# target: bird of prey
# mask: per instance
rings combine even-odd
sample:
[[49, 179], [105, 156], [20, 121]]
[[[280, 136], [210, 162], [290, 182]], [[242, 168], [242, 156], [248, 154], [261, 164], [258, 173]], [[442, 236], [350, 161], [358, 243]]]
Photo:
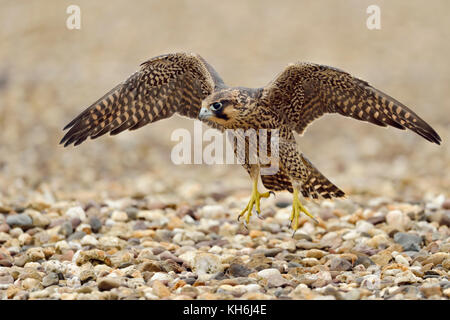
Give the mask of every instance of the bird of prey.
[[[295, 232], [301, 211], [314, 219], [300, 201], [299, 195], [308, 198], [343, 198], [344, 193], [317, 170], [297, 148], [294, 133], [303, 134], [309, 124], [324, 114], [336, 113], [384, 127], [391, 126], [400, 129], [408, 128], [432, 143], [440, 144], [441, 139], [435, 130], [405, 105], [361, 80], [344, 71], [328, 66], [311, 63], [295, 63], [289, 65], [264, 88], [228, 87], [217, 73], [199, 54], [183, 53], [172, 53], [155, 57], [141, 64], [140, 69], [123, 82], [119, 84], [72, 120], [63, 130], [70, 129], [61, 140], [65, 147], [71, 144], [78, 145], [89, 137], [94, 139], [108, 133], [114, 135], [128, 129], [135, 130], [145, 125], [177, 114], [202, 120], [211, 126], [223, 131], [227, 129], [279, 129], [279, 167], [275, 174], [261, 175], [261, 164], [244, 161], [243, 165], [251, 177], [253, 189], [248, 205], [239, 215], [247, 226], [254, 207], [259, 215], [261, 198], [267, 198], [272, 191], [288, 190], [293, 194], [292, 213], [289, 220]], [[263, 184], [270, 192], [260, 193], [257, 188], [260, 175]]]

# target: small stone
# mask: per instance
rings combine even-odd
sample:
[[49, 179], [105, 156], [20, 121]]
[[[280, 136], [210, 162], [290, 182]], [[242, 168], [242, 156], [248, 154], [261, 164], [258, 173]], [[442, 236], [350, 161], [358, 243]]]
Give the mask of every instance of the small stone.
[[316, 258], [305, 258], [301, 260], [302, 265], [306, 266], [307, 267], [312, 267], [318, 265], [320, 263], [318, 259]]
[[397, 232], [394, 236], [394, 241], [402, 246], [404, 251], [418, 251], [420, 250], [420, 246], [423, 241], [422, 237], [418, 235], [413, 233], [409, 233]]
[[94, 236], [90, 235], [86, 235], [81, 239], [80, 243], [83, 245], [87, 245], [94, 246], [98, 245], [99, 242]]
[[199, 253], [197, 254], [196, 254], [193, 260], [193, 266], [192, 264], [193, 269], [198, 275], [205, 274], [214, 274], [220, 271], [222, 271], [223, 268], [219, 257], [213, 254], [209, 253]]
[[111, 219], [118, 222], [124, 222], [128, 220], [128, 216], [126, 212], [116, 210], [116, 211], [113, 212], [111, 216]]
[[275, 257], [278, 253], [282, 252], [282, 249], [280, 248], [270, 248], [272, 249], [267, 249], [263, 250], [263, 254], [267, 257]]
[[90, 262], [94, 264], [95, 265], [101, 263], [103, 263], [109, 266], [111, 266], [111, 261], [110, 259], [104, 251], [97, 249], [91, 249], [93, 250], [81, 251], [76, 259], [76, 264], [78, 265], [82, 265], [86, 263], [86, 262]]
[[233, 277], [247, 277], [250, 273], [254, 272], [252, 270], [242, 265], [233, 263], [234, 264], [231, 264], [227, 272], [228, 272], [229, 275]]
[[450, 228], [450, 210], [448, 209], [444, 211], [439, 222], [440, 225], [442, 226], [446, 226]]
[[409, 266], [409, 263], [407, 259], [403, 256], [399, 254], [396, 256], [395, 257], [395, 261], [400, 264], [407, 266]]
[[442, 263], [443, 269], [444, 267], [447, 271], [450, 270], [450, 258], [446, 258]]
[[93, 232], [96, 233], [98, 233], [100, 230], [102, 226], [102, 224], [100, 220], [96, 217], [94, 216], [90, 218], [89, 223]]
[[59, 233], [65, 236], [66, 237], [70, 236], [73, 232], [73, 226], [71, 222], [67, 221], [60, 225]]
[[450, 258], [450, 254], [445, 252], [438, 252], [433, 254], [424, 260], [422, 261], [422, 265], [426, 266], [424, 265], [431, 263], [435, 266], [442, 263], [445, 259], [449, 259]]
[[86, 218], [86, 214], [84, 210], [81, 206], [76, 206], [68, 209], [65, 214], [69, 219], [73, 219], [77, 218], [82, 221], [84, 221]]
[[386, 221], [388, 225], [398, 230], [403, 231], [407, 228], [410, 222], [410, 219], [406, 214], [399, 210], [392, 210], [387, 213], [386, 217]]
[[316, 249], [310, 249], [312, 250], [308, 250], [305, 252], [305, 256], [308, 258], [313, 258], [320, 259], [324, 256], [328, 254], [327, 252], [322, 250]]
[[425, 285], [421, 287], [420, 286], [420, 290], [426, 298], [429, 298], [433, 296], [439, 296], [439, 298], [442, 294], [441, 287], [438, 285], [430, 284], [432, 285]]
[[450, 198], [447, 198], [442, 204], [442, 208], [446, 210], [450, 210]]
[[15, 227], [26, 228], [32, 227], [33, 223], [33, 222], [30, 216], [24, 213], [20, 214], [10, 215], [8, 215], [6, 219], [6, 223], [11, 227]]
[[43, 260], [45, 259], [45, 255], [42, 249], [43, 248], [36, 247], [38, 248], [32, 248], [28, 249], [26, 253], [28, 257], [29, 261], [36, 261]]
[[376, 235], [367, 241], [367, 245], [373, 248], [388, 247], [391, 243], [391, 241], [387, 235], [383, 234], [378, 234]]
[[85, 232], [81, 231], [77, 231], [73, 233], [66, 239], [70, 242], [70, 241], [79, 240], [83, 238], [86, 234]]
[[156, 280], [152, 282], [152, 287], [154, 291], [154, 292], [157, 296], [161, 298], [165, 298], [169, 297], [171, 293], [170, 290], [160, 281]]
[[46, 228], [50, 223], [50, 219], [45, 215], [44, 215], [37, 211], [33, 210], [28, 210], [27, 213], [31, 217], [33, 222], [32, 222], [35, 227]]
[[409, 270], [402, 272], [396, 274], [395, 279], [395, 284], [396, 284], [415, 283], [421, 281], [421, 279], [417, 277]]
[[30, 245], [32, 243], [33, 239], [28, 233], [22, 233], [18, 238], [19, 241], [22, 246], [26, 245]]
[[343, 236], [344, 241], [345, 240], [353, 240], [359, 238], [361, 236], [359, 232], [355, 230], [352, 230], [348, 232]]
[[79, 276], [81, 284], [83, 284], [91, 280], [96, 280], [96, 276], [92, 269], [86, 269], [81, 271]]
[[311, 286], [314, 288], [318, 288], [323, 287], [327, 285], [332, 282], [332, 277], [330, 272], [328, 271], [321, 271], [317, 273], [317, 280], [312, 283]]
[[268, 268], [270, 269], [265, 269], [258, 272], [258, 276], [266, 279], [270, 277], [270, 276], [279, 275], [281, 276], [281, 274], [279, 270], [274, 268]]
[[254, 229], [249, 232], [249, 235], [252, 239], [257, 238], [263, 237], [266, 234], [263, 231]]
[[32, 278], [26, 278], [26, 279], [22, 281], [22, 287], [27, 290], [29, 290], [37, 288], [39, 286], [40, 282], [38, 279]]
[[348, 260], [341, 258], [336, 258], [338, 257], [331, 259], [330, 264], [330, 270], [335, 271], [347, 271], [352, 269], [352, 265]]
[[[162, 272], [157, 272], [151, 277], [150, 282], [155, 281], [168, 282], [172, 280], [172, 278], [169, 274]], [[185, 280], [186, 282], [186, 279]], [[195, 282], [195, 279], [194, 280]]]
[[374, 225], [373, 224], [363, 220], [358, 220], [360, 221], [357, 221], [355, 229], [359, 232], [362, 233], [366, 233], [373, 229], [374, 227]]
[[56, 285], [59, 283], [59, 279], [58, 274], [57, 274], [53, 272], [50, 273], [42, 279], [42, 284], [44, 287], [48, 287], [52, 285]]
[[7, 274], [6, 275], [0, 276], [0, 290], [2, 290], [6, 289], [11, 285], [14, 283], [14, 279], [11, 275]]
[[120, 285], [121, 284], [119, 279], [114, 278], [110, 277], [105, 277], [107, 278], [102, 278], [98, 280], [98, 289], [101, 291], [108, 291], [115, 288], [119, 287]]
[[385, 252], [383, 251], [379, 253], [371, 256], [370, 258], [373, 262], [379, 266], [383, 267], [383, 266], [387, 265], [392, 258], [391, 254], [389, 252]]
[[9, 225], [6, 223], [0, 223], [0, 233], [8, 233], [10, 229]]
[[139, 270], [143, 272], [145, 271], [152, 272], [158, 272], [163, 271], [163, 269], [160, 262], [158, 261], [146, 261], [139, 266]]

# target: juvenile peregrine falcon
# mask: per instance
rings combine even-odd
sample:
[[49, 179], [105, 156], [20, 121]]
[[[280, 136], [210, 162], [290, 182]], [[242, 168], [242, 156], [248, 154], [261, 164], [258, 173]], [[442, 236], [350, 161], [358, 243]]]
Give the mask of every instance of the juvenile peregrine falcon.
[[254, 207], [259, 215], [261, 198], [267, 198], [270, 192], [260, 193], [257, 188], [259, 176], [267, 189], [276, 191], [289, 190], [293, 195], [291, 222], [293, 229], [297, 230], [300, 211], [314, 218], [300, 202], [299, 191], [304, 197], [315, 198], [322, 197], [326, 198], [343, 197], [344, 193], [319, 172], [298, 150], [294, 137], [294, 131], [301, 135], [312, 121], [326, 113], [336, 113], [385, 127], [389, 125], [399, 129], [408, 128], [429, 141], [440, 145], [441, 138], [427, 123], [411, 110], [398, 101], [346, 72], [332, 67], [310, 63], [292, 63], [270, 83], [262, 88], [228, 87], [213, 68], [198, 54], [174, 53], [155, 57], [141, 64], [141, 68], [85, 110], [68, 124], [63, 130], [70, 129], [61, 140], [65, 147], [71, 144], [78, 145], [89, 137], [93, 139], [108, 133], [115, 135], [127, 129], [134, 130], [152, 122], [170, 117], [175, 113], [192, 118], [198, 118], [218, 130], [233, 129], [279, 129], [279, 168], [275, 175], [261, 175], [261, 165], [246, 161], [243, 165], [253, 181], [253, 190], [249, 203], [239, 216], [244, 218], [244, 224], [248, 223]]

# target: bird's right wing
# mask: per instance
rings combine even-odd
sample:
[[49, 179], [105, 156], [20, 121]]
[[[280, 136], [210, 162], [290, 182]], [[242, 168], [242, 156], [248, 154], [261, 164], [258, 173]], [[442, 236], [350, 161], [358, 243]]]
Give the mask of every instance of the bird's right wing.
[[78, 145], [89, 137], [96, 138], [108, 132], [112, 135], [117, 134], [127, 129], [134, 130], [152, 122], [169, 117], [176, 113], [193, 118], [197, 117], [201, 107], [201, 103], [204, 98], [213, 92], [214, 88], [224, 86], [223, 81], [214, 69], [199, 55], [184, 53], [174, 53], [155, 57], [141, 64], [141, 68], [122, 83], [118, 85], [72, 120], [63, 130], [70, 129], [61, 140], [65, 147], [71, 144]]
[[381, 126], [389, 125], [401, 129], [408, 128], [429, 141], [440, 144], [441, 139], [435, 130], [410, 109], [395, 99], [371, 86], [367, 82], [357, 78], [344, 71], [327, 66], [310, 63], [297, 63], [290, 65], [263, 90], [262, 100], [269, 106], [284, 117], [284, 122], [291, 128], [301, 134], [312, 121], [327, 113], [338, 113], [342, 115], [365, 121]]

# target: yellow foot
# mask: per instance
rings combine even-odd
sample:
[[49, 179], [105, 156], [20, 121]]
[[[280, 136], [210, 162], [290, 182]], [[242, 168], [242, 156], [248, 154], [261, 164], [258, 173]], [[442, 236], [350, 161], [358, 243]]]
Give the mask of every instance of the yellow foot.
[[298, 228], [299, 222], [300, 212], [303, 212], [317, 223], [319, 223], [314, 217], [301, 203], [298, 196], [298, 192], [295, 188], [293, 195], [293, 198], [292, 211], [290, 219], [292, 228], [293, 228], [294, 232], [293, 236], [294, 236], [296, 231]]
[[252, 215], [253, 207], [256, 207], [256, 214], [258, 218], [262, 218], [260, 216], [260, 199], [263, 198], [268, 198], [271, 194], [275, 195], [274, 192], [270, 191], [262, 193], [260, 193], [257, 189], [257, 181], [253, 183], [253, 188], [251, 197], [247, 205], [244, 210], [240, 213], [238, 217], [238, 222], [243, 216], [244, 218], [244, 226], [247, 228], [250, 218]]

